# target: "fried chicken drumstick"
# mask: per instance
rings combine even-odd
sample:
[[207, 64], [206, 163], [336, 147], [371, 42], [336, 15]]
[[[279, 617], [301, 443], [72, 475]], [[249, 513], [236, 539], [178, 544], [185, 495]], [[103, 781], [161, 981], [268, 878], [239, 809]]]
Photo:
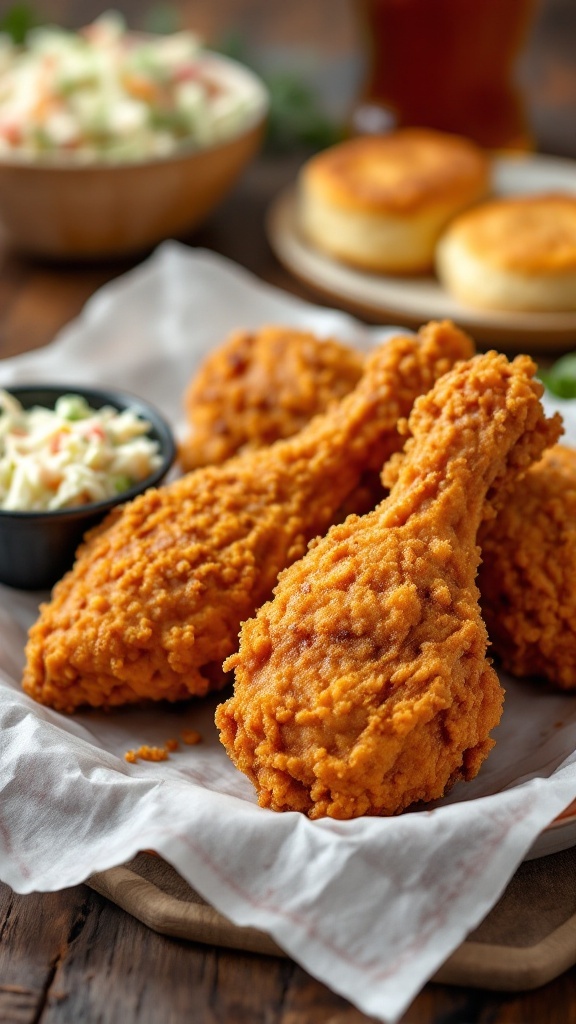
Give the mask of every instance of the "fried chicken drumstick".
[[[185, 472], [207, 465], [219, 464], [236, 455], [255, 450], [296, 434], [316, 415], [324, 412], [353, 389], [363, 374], [365, 354], [332, 338], [323, 339], [311, 332], [288, 327], [271, 325], [255, 331], [237, 330], [207, 357], [185, 392], [185, 404], [189, 426], [188, 436], [179, 444], [178, 463]], [[377, 470], [364, 473], [335, 516], [335, 521], [342, 521], [349, 512], [365, 513], [376, 506], [385, 493]]]
[[504, 667], [514, 676], [541, 676], [559, 688], [576, 690], [576, 450], [557, 444], [519, 481], [495, 521], [485, 524], [481, 532], [482, 562], [478, 579], [484, 616], [492, 644]]
[[238, 453], [258, 448], [295, 434], [315, 415], [325, 411], [333, 402], [342, 398], [356, 386], [363, 372], [364, 357], [362, 353], [333, 339], [322, 340], [310, 332], [281, 326], [266, 326], [257, 331], [237, 331], [208, 356], [186, 390], [185, 405], [191, 431], [179, 449], [179, 463], [185, 471], [211, 464], [218, 464]]
[[[484, 526], [478, 539], [483, 552], [478, 582], [482, 597], [481, 604], [493, 647], [505, 668], [515, 676], [540, 675], [559, 687], [576, 689], [576, 451], [557, 445], [515, 487], [499, 517]], [[186, 391], [186, 403], [191, 432], [179, 451], [183, 469], [224, 461], [240, 451], [252, 450], [297, 432], [313, 416], [350, 391], [361, 375], [364, 355], [337, 341], [320, 339], [312, 333], [279, 326], [266, 326], [255, 332], [237, 331], [209, 355]], [[385, 495], [377, 473], [369, 473], [345, 501], [339, 520], [349, 512], [364, 513], [374, 508]]]
[[317, 417], [296, 437], [218, 465], [197, 470], [169, 485], [149, 491], [111, 514], [80, 547], [74, 567], [55, 587], [50, 602], [42, 606], [39, 619], [30, 630], [23, 686], [34, 699], [68, 712], [80, 705], [110, 706], [149, 699], [178, 700], [223, 684], [222, 661], [236, 649], [239, 626], [271, 594], [279, 571], [302, 555], [310, 538], [326, 530], [338, 508], [365, 469], [381, 463], [402, 444], [396, 421], [408, 413], [417, 395], [427, 390], [456, 360], [470, 355], [471, 341], [450, 324], [430, 324], [416, 337], [396, 337], [374, 353], [357, 388], [324, 416]]
[[559, 423], [546, 421], [539, 400], [543, 387], [532, 378], [536, 366], [525, 356], [509, 364], [505, 357], [490, 353], [457, 366], [417, 402], [409, 422], [411, 434], [390, 495], [376, 510], [361, 518], [352, 516], [312, 546], [305, 557], [281, 574], [273, 598], [242, 626], [239, 651], [228, 659], [224, 668], [235, 670], [235, 694], [215, 714], [222, 741], [233, 761], [255, 784], [261, 806], [344, 819], [366, 814], [395, 814], [414, 803], [439, 798], [456, 780], [474, 778], [493, 744], [490, 734], [501, 716], [502, 692], [497, 676], [486, 657], [487, 633], [479, 611], [475, 578], [480, 555], [475, 536], [493, 491], [540, 456], [545, 446], [557, 440]]

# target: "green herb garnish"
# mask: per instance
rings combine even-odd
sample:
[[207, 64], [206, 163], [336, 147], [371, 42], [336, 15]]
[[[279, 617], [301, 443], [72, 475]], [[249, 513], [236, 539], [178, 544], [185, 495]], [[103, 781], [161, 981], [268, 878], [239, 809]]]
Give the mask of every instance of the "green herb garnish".
[[289, 151], [299, 147], [315, 150], [320, 150], [341, 141], [345, 136], [344, 126], [337, 123], [325, 113], [314, 88], [303, 81], [297, 72], [287, 72], [267, 73], [260, 65], [258, 58], [253, 60], [241, 35], [233, 33], [213, 48], [219, 52], [247, 66], [261, 78], [269, 92], [269, 107], [264, 148], [269, 152], [278, 153]]
[[163, 34], [167, 35], [178, 32], [182, 29], [181, 18], [181, 13], [178, 9], [178, 5], [167, 3], [161, 3], [155, 5], [146, 12], [144, 19], [143, 27], [144, 31], [154, 34]]
[[23, 45], [30, 30], [36, 27], [41, 23], [36, 12], [26, 4], [14, 4], [0, 19], [0, 32], [10, 36], [14, 44], [19, 45]]
[[576, 352], [560, 357], [549, 370], [539, 370], [538, 376], [542, 381], [550, 392], [558, 397], [567, 399], [576, 398]]

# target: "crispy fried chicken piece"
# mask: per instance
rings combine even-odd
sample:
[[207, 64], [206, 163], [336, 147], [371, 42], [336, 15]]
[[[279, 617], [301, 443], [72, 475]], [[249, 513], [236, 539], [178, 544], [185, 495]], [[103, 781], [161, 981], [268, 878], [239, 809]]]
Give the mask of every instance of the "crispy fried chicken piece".
[[[237, 331], [207, 358], [189, 385], [185, 395], [185, 404], [191, 430], [188, 436], [179, 446], [179, 464], [185, 472], [202, 466], [221, 463], [237, 454], [251, 451], [292, 436], [304, 427], [314, 415], [326, 411], [333, 402], [341, 399], [355, 387], [363, 371], [364, 354], [333, 339], [323, 339], [309, 332], [281, 326], [266, 326], [255, 332]], [[335, 515], [335, 521], [343, 521], [351, 511], [362, 515], [376, 506], [385, 494], [378, 471], [367, 471]]]
[[425, 390], [458, 359], [470, 354], [470, 340], [453, 326], [431, 324], [417, 337], [397, 337], [374, 353], [356, 390], [293, 438], [226, 462], [223, 466], [202, 468], [164, 487], [151, 490], [110, 515], [80, 549], [74, 567], [55, 588], [29, 635], [23, 688], [37, 700], [68, 712], [80, 705], [109, 706], [149, 699], [178, 700], [223, 684], [222, 661], [236, 648], [239, 626], [271, 594], [278, 572], [302, 555], [310, 538], [326, 530], [339, 506], [367, 467], [381, 462], [402, 444], [396, 421], [408, 413], [416, 396]]
[[363, 372], [364, 357], [362, 353], [333, 339], [322, 340], [310, 332], [280, 326], [266, 326], [257, 331], [237, 331], [207, 358], [189, 385], [185, 395], [185, 405], [191, 430], [189, 437], [179, 447], [179, 461], [185, 472], [208, 464], [218, 464], [240, 452], [255, 449], [295, 434], [315, 415], [326, 410], [331, 403], [342, 398], [356, 386]]
[[223, 666], [235, 670], [235, 694], [216, 711], [222, 741], [233, 761], [254, 783], [262, 806], [342, 819], [367, 814], [394, 814], [416, 802], [439, 798], [456, 780], [474, 778], [493, 744], [490, 734], [501, 715], [502, 689], [486, 655], [487, 633], [479, 611], [475, 577], [480, 556], [475, 537], [488, 499], [509, 474], [523, 470], [558, 436], [559, 424], [546, 421], [539, 400], [543, 387], [532, 378], [536, 366], [525, 356], [512, 362], [492, 352], [457, 366], [417, 403], [408, 423], [412, 434], [388, 499], [366, 517], [351, 516], [312, 546], [305, 557], [281, 574], [273, 598], [241, 629], [239, 650]]
[[494, 521], [484, 524], [479, 539], [482, 551], [482, 562], [478, 577], [483, 613], [492, 644], [504, 667], [515, 676], [541, 676], [560, 688], [576, 690], [576, 451], [558, 444], [546, 452], [542, 460], [527, 471]]

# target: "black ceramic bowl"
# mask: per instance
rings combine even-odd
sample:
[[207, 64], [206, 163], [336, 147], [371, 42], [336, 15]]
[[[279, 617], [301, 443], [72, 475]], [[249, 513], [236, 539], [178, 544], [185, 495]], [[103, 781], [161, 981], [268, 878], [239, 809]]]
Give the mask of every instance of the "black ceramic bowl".
[[29, 385], [7, 386], [6, 390], [17, 398], [24, 408], [35, 406], [54, 408], [57, 399], [65, 394], [80, 394], [94, 410], [108, 405], [120, 411], [130, 408], [151, 424], [148, 436], [158, 442], [162, 461], [158, 469], [141, 482], [108, 499], [64, 510], [32, 512], [0, 510], [0, 582], [15, 587], [29, 590], [50, 588], [72, 565], [76, 550], [86, 531], [97, 524], [112, 508], [129, 500], [162, 480], [174, 462], [176, 447], [172, 431], [160, 413], [143, 399], [126, 392], [103, 388], [90, 388], [68, 384], [64, 386], [54, 385]]

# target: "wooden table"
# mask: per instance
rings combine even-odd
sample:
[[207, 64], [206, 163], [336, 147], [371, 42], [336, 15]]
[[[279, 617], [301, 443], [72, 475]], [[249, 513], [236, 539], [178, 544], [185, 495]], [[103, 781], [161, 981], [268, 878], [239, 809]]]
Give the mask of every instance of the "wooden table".
[[[185, 1021], [189, 1024], [357, 1024], [368, 1019], [290, 961], [217, 949], [163, 937], [153, 932], [83, 885], [53, 894], [17, 896], [0, 885], [0, 1022], [12, 1024], [80, 1024], [104, 1021], [108, 1024], [169, 1024]], [[47, 344], [62, 325], [75, 316], [96, 288], [130, 267], [131, 263], [99, 266], [50, 266], [24, 260], [0, 246], [0, 358]], [[525, 70], [539, 147], [543, 151], [576, 158], [576, 6], [572, 0], [549, 0], [543, 6]], [[262, 228], [265, 208], [280, 188], [292, 180], [302, 154], [279, 158], [263, 157], [249, 170], [231, 198], [190, 241], [229, 256], [265, 280], [298, 295], [311, 298], [275, 261]], [[471, 1024], [487, 1020], [495, 1024], [573, 1024], [576, 1020], [576, 967], [544, 988], [530, 993], [509, 995], [429, 984], [407, 1011], [402, 1024]], [[242, 7], [253, 18], [266, 4], [230, 3], [199, 5], [207, 25], [213, 28], [215, 7], [219, 25]], [[294, 4], [302, 19], [314, 4]], [[350, 27], [338, 5], [340, 12], [338, 31]], [[124, 4], [129, 13], [137, 5]]]

